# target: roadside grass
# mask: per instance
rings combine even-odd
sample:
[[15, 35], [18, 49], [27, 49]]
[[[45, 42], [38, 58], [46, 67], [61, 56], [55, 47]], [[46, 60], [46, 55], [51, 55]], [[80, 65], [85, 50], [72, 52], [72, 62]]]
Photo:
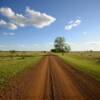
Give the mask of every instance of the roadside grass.
[[91, 59], [87, 58], [87, 56], [85, 57], [84, 55], [84, 57], [78, 54], [77, 56], [77, 54], [69, 53], [64, 55], [60, 54], [56, 54], [65, 61], [70, 64], [75, 68], [85, 73], [90, 75], [92, 77], [99, 81], [100, 81], [100, 62], [97, 62], [95, 59], [94, 61], [94, 56], [91, 56]]
[[34, 54], [34, 56], [26, 57], [23, 59], [18, 59], [15, 57], [12, 59], [7, 59], [9, 58], [6, 59], [6, 56], [5, 59], [7, 60], [1, 60], [0, 61], [0, 88], [2, 88], [6, 85], [10, 78], [16, 75], [18, 75], [22, 73], [26, 68], [32, 67], [32, 65], [38, 62], [42, 57], [43, 56], [39, 54], [39, 55]]
[[68, 53], [68, 55], [72, 55], [80, 58], [81, 57], [83, 59], [92, 60], [93, 62], [100, 63], [100, 52], [98, 51], [99, 52], [94, 51], [96, 52], [84, 51], [86, 52], [74, 52]]

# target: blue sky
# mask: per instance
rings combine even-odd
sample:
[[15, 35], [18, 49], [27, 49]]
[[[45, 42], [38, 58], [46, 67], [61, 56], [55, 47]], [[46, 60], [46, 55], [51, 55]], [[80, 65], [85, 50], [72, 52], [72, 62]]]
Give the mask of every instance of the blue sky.
[[0, 0], [0, 50], [12, 50], [10, 49], [19, 50], [49, 50], [54, 47], [53, 46], [54, 39], [58, 36], [64, 36], [66, 40], [67, 43], [69, 43], [73, 51], [88, 50], [92, 49], [98, 51], [100, 51], [100, 0], [19, 0]]

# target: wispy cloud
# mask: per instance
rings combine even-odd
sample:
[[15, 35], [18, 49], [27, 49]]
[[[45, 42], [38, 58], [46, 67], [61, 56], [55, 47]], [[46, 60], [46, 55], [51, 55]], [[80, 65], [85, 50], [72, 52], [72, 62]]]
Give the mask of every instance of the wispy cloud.
[[72, 51], [85, 51], [89, 50], [100, 51], [100, 41], [86, 41], [84, 42], [80, 43], [82, 42], [78, 43], [74, 43], [72, 42], [70, 43], [71, 42], [67, 43], [71, 46]]
[[86, 42], [86, 44], [91, 45], [100, 46], [100, 41], [93, 41], [89, 42]]
[[75, 19], [77, 20], [73, 20], [69, 21], [65, 27], [65, 30], [71, 30], [71, 29], [76, 27], [80, 25], [82, 21], [79, 19]]
[[18, 44], [18, 47], [24, 48], [26, 46], [23, 44]]
[[9, 36], [7, 35], [14, 36], [15, 34], [16, 33], [9, 32], [5, 32], [1, 34], [4, 34], [2, 35]]
[[10, 8], [6, 8], [2, 7], [1, 9], [0, 7], [0, 13], [6, 17], [8, 18], [10, 23], [4, 22], [6, 21], [1, 20], [1, 25], [6, 26], [6, 27], [9, 26], [8, 28], [11, 29], [17, 29], [17, 26], [22, 27], [29, 26], [33, 26], [37, 28], [43, 28], [52, 24], [52, 23], [57, 19], [53, 17], [49, 15], [48, 15], [45, 13], [43, 13], [36, 11], [33, 10], [28, 7], [27, 7], [25, 11], [25, 15], [16, 13]]

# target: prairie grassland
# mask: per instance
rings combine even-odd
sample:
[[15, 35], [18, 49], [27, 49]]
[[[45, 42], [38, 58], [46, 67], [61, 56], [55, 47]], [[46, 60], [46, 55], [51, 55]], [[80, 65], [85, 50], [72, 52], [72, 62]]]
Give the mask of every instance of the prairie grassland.
[[97, 80], [99, 80], [100, 82], [100, 52], [70, 52], [72, 53], [67, 53], [63, 55], [61, 54], [56, 54], [68, 63], [70, 64], [75, 68], [89, 75]]
[[8, 80], [12, 77], [16, 75], [18, 75], [22, 73], [26, 68], [32, 67], [32, 65], [36, 63], [42, 58], [43, 54], [42, 53], [34, 52], [36, 53], [32, 52], [16, 52], [12, 54], [9, 52], [0, 52], [0, 88], [2, 88], [6, 85]]

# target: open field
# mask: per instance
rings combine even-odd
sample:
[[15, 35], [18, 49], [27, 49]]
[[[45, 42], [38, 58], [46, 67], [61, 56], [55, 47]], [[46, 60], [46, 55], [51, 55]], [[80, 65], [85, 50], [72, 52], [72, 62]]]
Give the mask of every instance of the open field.
[[1, 100], [100, 100], [100, 83], [89, 76], [84, 74], [77, 70], [73, 69], [70, 65], [66, 63], [61, 59], [56, 56], [50, 54], [43, 57], [40, 62], [35, 65], [36, 66], [35, 68], [33, 67], [28, 69], [21, 75], [16, 77], [12, 80], [9, 82], [9, 86], [3, 91], [0, 94]]
[[37, 63], [43, 55], [42, 53], [38, 53], [34, 52], [36, 53], [32, 52], [17, 52], [13, 54], [12, 54], [9, 52], [0, 52], [0, 88], [4, 88], [6, 84], [7, 86], [9, 79], [15, 76], [16, 75], [18, 75], [23, 72], [26, 68], [34, 66], [32, 65], [36, 63]]
[[70, 52], [72, 53], [67, 53], [63, 55], [62, 54], [58, 54], [58, 56], [62, 58], [68, 63], [72, 65], [73, 65], [73, 67], [81, 71], [82, 71], [87, 74], [91, 76], [97, 80], [99, 80], [100, 82], [100, 52]]

